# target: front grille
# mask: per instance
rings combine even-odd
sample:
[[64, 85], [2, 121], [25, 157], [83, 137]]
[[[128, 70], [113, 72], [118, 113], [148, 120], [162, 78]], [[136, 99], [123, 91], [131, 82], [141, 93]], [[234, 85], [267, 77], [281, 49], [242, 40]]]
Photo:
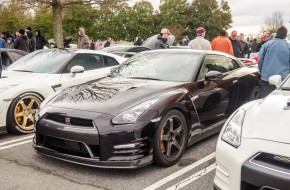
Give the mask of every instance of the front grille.
[[84, 157], [91, 157], [84, 143], [80, 142], [63, 139], [54, 137], [47, 136], [44, 141], [44, 147], [60, 152], [66, 154]]
[[275, 170], [279, 172], [288, 173], [290, 174], [290, 158], [288, 157], [266, 153], [261, 153], [257, 155], [250, 161], [250, 162]]
[[92, 120], [80, 118], [74, 117], [70, 117], [59, 114], [50, 113], [45, 116], [45, 119], [69, 125], [76, 126], [93, 127], [94, 127], [93, 122]]

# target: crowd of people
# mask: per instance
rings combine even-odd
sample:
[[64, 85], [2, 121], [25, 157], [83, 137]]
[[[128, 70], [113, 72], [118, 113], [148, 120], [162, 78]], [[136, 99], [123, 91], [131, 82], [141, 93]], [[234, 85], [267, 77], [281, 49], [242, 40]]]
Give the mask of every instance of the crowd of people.
[[32, 52], [39, 49], [43, 49], [47, 42], [46, 41], [45, 37], [41, 34], [40, 30], [36, 30], [33, 32], [31, 27], [27, 27], [26, 29], [20, 29], [13, 34], [12, 31], [10, 31], [2, 32], [0, 38], [0, 48], [18, 49], [24, 51], [28, 52]]
[[[225, 30], [220, 30], [219, 35], [210, 42], [209, 40], [205, 39], [206, 30], [202, 27], [198, 27], [196, 30], [196, 38], [190, 41], [187, 35], [180, 40], [179, 44], [197, 50], [213, 50], [223, 52], [234, 56], [238, 58], [252, 58], [251, 54], [258, 54], [259, 70], [261, 74], [262, 97], [266, 96], [276, 88], [269, 83], [269, 77], [276, 74], [281, 76], [283, 81], [290, 72], [290, 49], [289, 45], [285, 39], [288, 31], [284, 26], [278, 28], [276, 33], [271, 35], [264, 34], [259, 42], [256, 38], [251, 39], [247, 38], [246, 41], [243, 32], [238, 35], [237, 31], [233, 30], [228, 38]], [[39, 49], [43, 49], [47, 42], [39, 30], [32, 31], [31, 27], [27, 27], [27, 29], [21, 29], [12, 35], [12, 31], [2, 32], [0, 38], [0, 48], [14, 48], [28, 52], [32, 52]], [[99, 49], [103, 47], [108, 47], [115, 42], [109, 37], [104, 41], [95, 42], [88, 37], [85, 33], [85, 29], [81, 26], [78, 30], [77, 48], [86, 49]], [[163, 28], [157, 36], [155, 45], [155, 49], [165, 49], [169, 47], [167, 43], [168, 38], [172, 33], [167, 28]], [[133, 45], [142, 45], [143, 40], [139, 35]]]

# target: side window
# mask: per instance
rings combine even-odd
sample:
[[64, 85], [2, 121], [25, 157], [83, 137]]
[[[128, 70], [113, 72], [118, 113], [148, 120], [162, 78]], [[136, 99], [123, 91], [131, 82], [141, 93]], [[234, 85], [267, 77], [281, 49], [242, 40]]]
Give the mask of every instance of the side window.
[[85, 71], [101, 68], [105, 67], [104, 66], [103, 58], [101, 55], [91, 54], [77, 54], [70, 62], [67, 67], [65, 71], [67, 73], [69, 73], [71, 68], [76, 65], [83, 66]]
[[11, 54], [15, 59], [16, 60], [20, 59], [20, 58], [24, 56], [20, 54], [15, 52], [10, 52]]
[[10, 65], [12, 64], [12, 60], [11, 60], [6, 52], [1, 52], [1, 56], [3, 68], [4, 69]]
[[106, 56], [102, 56], [104, 57], [104, 66], [107, 67], [119, 65], [118, 61], [114, 58]]
[[230, 71], [229, 68], [226, 58], [226, 57], [219, 55], [207, 55], [204, 60], [201, 68], [199, 73], [198, 80], [200, 80], [204, 79], [207, 72], [212, 71], [218, 71], [222, 73], [226, 73], [226, 72]]
[[240, 66], [234, 59], [228, 58], [227, 57], [227, 61], [229, 68], [230, 71], [235, 70], [239, 68], [240, 68]]

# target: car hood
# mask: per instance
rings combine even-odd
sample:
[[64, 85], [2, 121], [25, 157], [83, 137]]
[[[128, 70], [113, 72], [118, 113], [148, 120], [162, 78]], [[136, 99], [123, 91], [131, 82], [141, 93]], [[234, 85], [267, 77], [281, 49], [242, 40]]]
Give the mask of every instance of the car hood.
[[44, 73], [34, 73], [26, 72], [8, 71], [3, 71], [1, 77], [0, 82], [0, 86], [5, 86], [18, 84], [25, 83], [31, 81], [35, 81], [36, 78], [45, 77], [46, 77], [50, 74]]
[[246, 116], [244, 121], [242, 134], [243, 138], [254, 138], [285, 143], [290, 143], [290, 108], [287, 107], [287, 102], [290, 102], [290, 91], [284, 91], [276, 90], [264, 99], [258, 101], [246, 111]]
[[50, 106], [89, 111], [98, 112], [114, 115], [118, 114], [123, 111], [131, 107], [147, 100], [149, 100], [159, 95], [164, 93], [181, 87], [184, 84], [179, 82], [159, 81], [150, 80], [130, 79], [125, 79], [115, 78], [113, 79], [105, 79], [97, 82], [89, 83], [68, 88], [50, 100], [46, 105]]

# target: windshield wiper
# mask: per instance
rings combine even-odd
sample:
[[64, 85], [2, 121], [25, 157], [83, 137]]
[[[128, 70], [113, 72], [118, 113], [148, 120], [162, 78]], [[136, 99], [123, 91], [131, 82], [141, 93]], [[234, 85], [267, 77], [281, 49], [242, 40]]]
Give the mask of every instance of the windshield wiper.
[[32, 73], [34, 71], [24, 70], [12, 70], [12, 71], [25, 72], [31, 72]]
[[143, 77], [127, 77], [130, 78], [136, 79], [149, 80], [153, 80], [162, 81], [162, 80], [157, 78]]

